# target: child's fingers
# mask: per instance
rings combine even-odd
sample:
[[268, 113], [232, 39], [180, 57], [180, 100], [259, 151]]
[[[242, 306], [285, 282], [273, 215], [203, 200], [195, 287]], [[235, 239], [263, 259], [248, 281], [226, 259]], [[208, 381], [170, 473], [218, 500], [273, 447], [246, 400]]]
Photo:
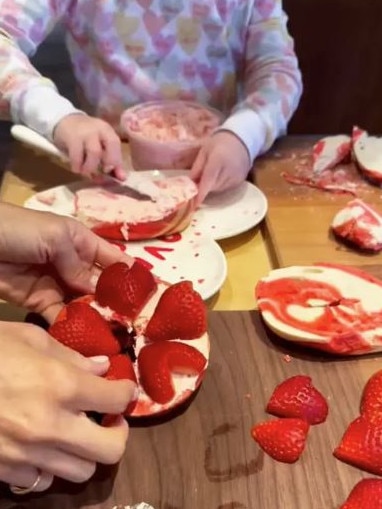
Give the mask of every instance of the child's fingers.
[[200, 149], [190, 171], [190, 178], [196, 182], [198, 182], [201, 178], [203, 171], [207, 161], [207, 157], [204, 148]]
[[68, 154], [71, 165], [71, 171], [74, 173], [81, 173], [81, 169], [83, 164], [85, 155], [84, 152], [85, 147], [83, 141], [80, 139], [73, 139], [68, 148]]
[[216, 166], [216, 162], [214, 162], [213, 158], [208, 158], [205, 165], [202, 169], [202, 171], [198, 185], [199, 190], [198, 192], [197, 203], [200, 204], [204, 201], [209, 192], [215, 188], [215, 184], [220, 170], [221, 169]]
[[103, 153], [103, 149], [99, 135], [95, 134], [88, 138], [85, 142], [85, 158], [84, 162], [82, 166], [82, 173], [83, 173], [89, 176], [96, 173], [101, 163]]
[[111, 128], [106, 131], [102, 133], [101, 137], [103, 149], [102, 159], [103, 169], [104, 173], [110, 173], [112, 170], [116, 178], [123, 180], [127, 177], [123, 169], [123, 160], [122, 155], [121, 142], [118, 136], [114, 132]]

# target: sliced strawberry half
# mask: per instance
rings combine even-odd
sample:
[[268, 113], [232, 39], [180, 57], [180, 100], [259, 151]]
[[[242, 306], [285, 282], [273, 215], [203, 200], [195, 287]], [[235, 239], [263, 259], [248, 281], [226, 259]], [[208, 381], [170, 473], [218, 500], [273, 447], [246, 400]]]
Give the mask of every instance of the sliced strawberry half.
[[368, 381], [363, 391], [361, 402], [360, 410], [362, 415], [371, 420], [375, 418], [382, 419], [382, 369], [373, 375]]
[[281, 462], [290, 463], [296, 462], [300, 457], [304, 450], [307, 436], [309, 429], [309, 423], [303, 419], [293, 418], [285, 418], [281, 419], [275, 419], [259, 423], [252, 427], [251, 432], [252, 437], [265, 452], [274, 459]]
[[191, 281], [183, 281], [168, 287], [164, 292], [160, 298], [153, 314], [146, 327], [145, 334], [151, 341], [158, 341], [176, 339], [190, 340], [199, 338], [207, 331], [207, 320], [206, 307], [199, 293], [194, 290]]
[[176, 341], [164, 341], [150, 344], [142, 348], [138, 356], [139, 379], [144, 390], [151, 399], [156, 402], [162, 404], [166, 404], [174, 398], [175, 392], [172, 376], [173, 373], [185, 375], [200, 375], [205, 369], [207, 364], [207, 360], [201, 352], [189, 345]]
[[[110, 365], [108, 370], [104, 376], [106, 378], [109, 380], [130, 380], [137, 384], [137, 380], [133, 365], [128, 355], [123, 354], [119, 354], [114, 356], [110, 357]], [[125, 410], [123, 414], [129, 416], [134, 409], [137, 401], [134, 397], [134, 399], [130, 401]], [[109, 415], [106, 415], [102, 422], [105, 427], [113, 421], [113, 416]]]
[[157, 284], [153, 275], [150, 271], [140, 263], [134, 262], [131, 268], [126, 263], [118, 262], [104, 269], [98, 280], [95, 294], [97, 302], [102, 306], [110, 308], [116, 312], [132, 320], [136, 318], [157, 288]]
[[326, 400], [323, 396], [313, 385], [310, 377], [303, 375], [297, 375], [286, 380], [276, 387], [267, 405], [266, 410], [270, 413], [280, 417], [295, 417], [304, 419], [311, 425], [322, 423], [326, 420], [328, 413], [328, 405]]
[[351, 423], [347, 429], [339, 445], [334, 451], [334, 456], [338, 459], [370, 473], [378, 475], [382, 475], [382, 419], [378, 420], [374, 419], [371, 421], [365, 417], [360, 416]]
[[119, 354], [113, 356], [109, 358], [110, 364], [109, 368], [104, 377], [110, 380], [123, 380], [127, 379], [137, 383], [137, 381], [133, 365], [130, 359], [127, 355], [123, 354]]
[[382, 479], [363, 479], [354, 486], [347, 499], [341, 506], [340, 509], [382, 509]]
[[104, 355], [112, 356], [120, 352], [120, 345], [116, 338], [112, 334], [108, 325], [98, 311], [85, 302], [74, 301], [65, 306], [65, 312], [60, 314], [56, 320], [51, 326], [48, 331], [50, 335], [63, 344], [87, 357], [91, 356]]

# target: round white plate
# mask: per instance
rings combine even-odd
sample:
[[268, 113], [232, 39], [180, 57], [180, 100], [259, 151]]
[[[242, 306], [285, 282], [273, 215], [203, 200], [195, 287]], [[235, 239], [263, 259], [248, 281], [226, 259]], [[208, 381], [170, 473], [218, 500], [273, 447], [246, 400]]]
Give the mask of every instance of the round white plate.
[[[162, 239], [129, 242], [126, 246], [127, 252], [133, 256], [138, 257], [152, 265], [153, 271], [160, 278], [171, 283], [186, 279], [192, 281], [195, 289], [200, 293], [203, 299], [207, 299], [216, 293], [225, 281], [227, 273], [226, 259], [220, 247], [210, 236], [202, 234], [199, 229], [188, 228], [185, 232]], [[72, 216], [74, 212], [74, 192], [85, 185], [82, 181], [66, 186], [59, 186], [48, 190], [33, 196], [24, 203], [25, 207], [42, 211], [48, 211], [67, 216]], [[42, 196], [46, 199], [44, 203], [40, 200]]]
[[150, 264], [150, 267], [158, 277], [168, 282], [173, 283], [184, 280], [189, 280], [193, 282], [194, 289], [199, 292], [204, 300], [210, 298], [222, 287], [227, 275], [227, 268], [226, 259], [220, 246], [210, 237], [201, 235], [189, 229], [182, 233], [167, 237], [165, 241], [161, 239], [157, 239], [145, 241], [135, 241], [124, 244], [126, 252], [135, 258], [139, 258]]
[[220, 240], [238, 235], [245, 232], [259, 224], [264, 218], [267, 212], [268, 206], [267, 199], [260, 189], [248, 182], [243, 182], [241, 185], [234, 189], [219, 193], [213, 193], [209, 195], [199, 209], [195, 213], [191, 227], [198, 229], [205, 234], [209, 235], [216, 240]]

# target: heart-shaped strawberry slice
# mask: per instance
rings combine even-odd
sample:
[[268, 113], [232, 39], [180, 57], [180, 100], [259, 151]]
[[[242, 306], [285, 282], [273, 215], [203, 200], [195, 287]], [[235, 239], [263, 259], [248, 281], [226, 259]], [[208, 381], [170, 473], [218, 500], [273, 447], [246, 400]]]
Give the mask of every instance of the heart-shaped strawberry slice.
[[153, 275], [150, 271], [140, 263], [136, 262], [130, 267], [126, 264], [121, 262], [111, 265], [103, 270], [98, 280], [95, 293], [96, 299], [101, 306], [108, 307], [129, 319], [134, 320], [157, 289], [157, 284]]
[[274, 459], [281, 462], [290, 463], [296, 462], [300, 457], [305, 447], [306, 440], [309, 429], [309, 423], [303, 419], [293, 418], [285, 418], [281, 419], [275, 419], [259, 423], [252, 427], [251, 432], [252, 437], [265, 452]]
[[368, 509], [382, 509], [382, 479], [363, 479], [355, 485], [344, 504], [339, 509], [359, 509], [363, 508]]
[[174, 382], [173, 384], [172, 373], [195, 376], [201, 374], [207, 366], [207, 360], [201, 352], [189, 345], [176, 341], [164, 341], [147, 345], [142, 348], [138, 357], [138, 362], [139, 376], [142, 387], [152, 400], [158, 403], [165, 404], [172, 400], [175, 395]]
[[[132, 361], [130, 359], [128, 355], [124, 354], [119, 354], [109, 358], [110, 364], [109, 368], [104, 377], [110, 380], [130, 380], [137, 384], [137, 380]], [[136, 403], [136, 399], [132, 399], [125, 410], [124, 414], [128, 416], [134, 410]], [[105, 416], [103, 420], [103, 424], [105, 425], [112, 420], [112, 416]]]
[[110, 380], [131, 380], [135, 383], [137, 383], [136, 375], [134, 369], [133, 365], [128, 355], [122, 354], [111, 356], [109, 360], [110, 363], [109, 368], [104, 377]]
[[98, 311], [93, 308], [86, 302], [73, 301], [66, 306], [65, 310], [48, 330], [49, 334], [64, 345], [78, 352], [87, 357], [101, 355], [116, 355], [120, 350], [120, 345], [116, 338], [112, 334], [108, 325]]
[[339, 445], [334, 452], [334, 456], [343, 462], [348, 463], [365, 471], [378, 475], [382, 475], [382, 419], [370, 421], [361, 415], [349, 425]]
[[303, 375], [297, 375], [286, 380], [277, 386], [272, 395], [269, 401], [266, 410], [270, 413], [282, 417], [296, 417], [304, 419], [311, 425], [322, 423], [326, 420], [328, 413], [328, 406], [327, 402], [323, 396], [312, 384], [311, 377]]
[[157, 341], [177, 339], [190, 340], [199, 338], [207, 331], [207, 321], [205, 305], [199, 293], [194, 290], [191, 281], [183, 281], [168, 287], [161, 296], [153, 314], [147, 325], [145, 332], [146, 337], [153, 341]]
[[362, 415], [366, 417], [370, 420], [376, 418], [382, 419], [382, 369], [373, 375], [368, 381], [363, 391], [360, 410]]

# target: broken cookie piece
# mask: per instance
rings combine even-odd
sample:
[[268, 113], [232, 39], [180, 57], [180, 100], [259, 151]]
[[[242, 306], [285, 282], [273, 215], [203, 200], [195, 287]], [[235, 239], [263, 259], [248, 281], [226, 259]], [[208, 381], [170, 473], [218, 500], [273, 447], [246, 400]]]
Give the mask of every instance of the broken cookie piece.
[[382, 216], [363, 201], [359, 199], [354, 199], [338, 212], [333, 219], [331, 226], [333, 232], [337, 238], [354, 247], [367, 251], [378, 252], [382, 250]]

